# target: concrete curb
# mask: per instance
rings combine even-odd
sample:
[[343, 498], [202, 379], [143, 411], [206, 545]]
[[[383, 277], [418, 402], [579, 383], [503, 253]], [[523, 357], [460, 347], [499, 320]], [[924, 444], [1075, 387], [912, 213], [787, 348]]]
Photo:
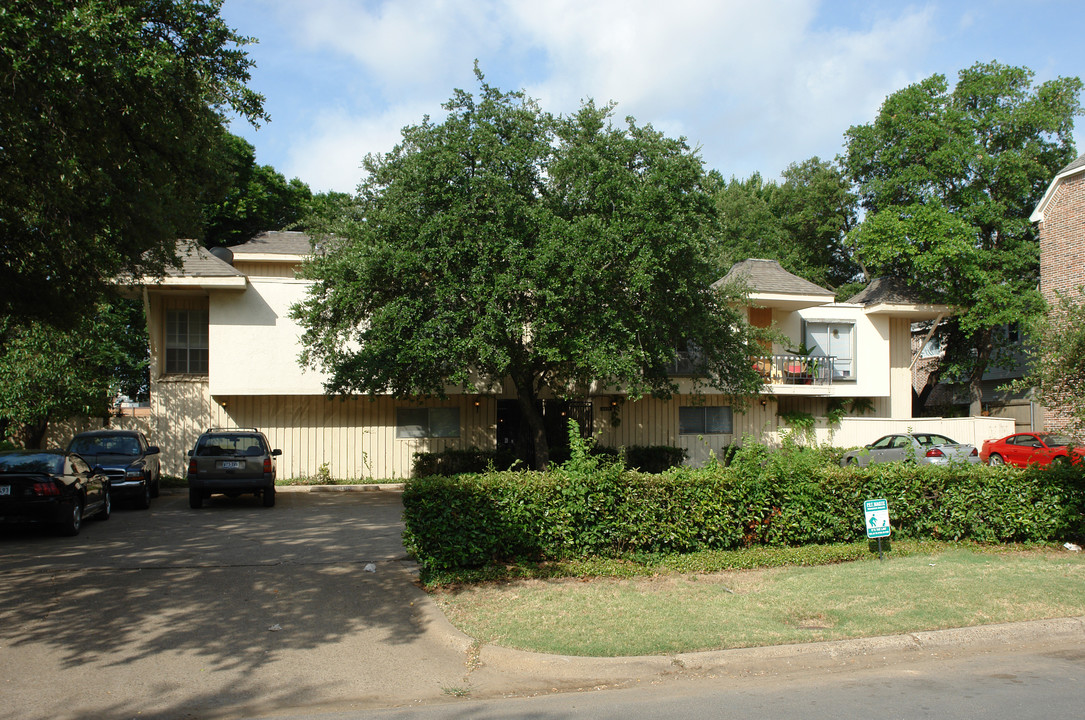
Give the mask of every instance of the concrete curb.
[[282, 488], [291, 487], [298, 487], [299, 491], [318, 492], [362, 492], [385, 491], [402, 491], [404, 487], [404, 483], [375, 483], [371, 484], [333, 485], [286, 486], [281, 486]]
[[[794, 672], [897, 663], [922, 653], [977, 652], [997, 651], [1049, 640], [1077, 638], [1085, 642], [1085, 616], [911, 633], [904, 635], [654, 656], [599, 658], [539, 654], [493, 646], [483, 646], [477, 650], [477, 668], [469, 674], [473, 689], [482, 694], [517, 688], [522, 692], [533, 693], [593, 687], [619, 686], [627, 683], [709, 675], [750, 676], [775, 676]], [[433, 623], [432, 631], [450, 631], [467, 643], [471, 641], [446, 621]]]

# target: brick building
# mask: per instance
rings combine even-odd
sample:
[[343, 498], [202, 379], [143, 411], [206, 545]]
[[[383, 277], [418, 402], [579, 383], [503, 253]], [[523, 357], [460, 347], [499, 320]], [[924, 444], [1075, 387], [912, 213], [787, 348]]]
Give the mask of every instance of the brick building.
[[[1040, 288], [1045, 298], [1052, 304], [1057, 293], [1076, 296], [1085, 283], [1085, 153], [1056, 174], [1030, 219], [1039, 223], [1041, 266]], [[1046, 425], [1048, 430], [1060, 430], [1066, 427], [1067, 417], [1055, 408], [1049, 408], [1046, 414]]]

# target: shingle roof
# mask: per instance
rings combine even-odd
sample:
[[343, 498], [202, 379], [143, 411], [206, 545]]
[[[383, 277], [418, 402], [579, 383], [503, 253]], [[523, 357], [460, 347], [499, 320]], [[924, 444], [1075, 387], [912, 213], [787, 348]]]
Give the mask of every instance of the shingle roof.
[[787, 271], [776, 260], [758, 259], [747, 259], [734, 265], [722, 279], [717, 281], [715, 285], [723, 284], [738, 280], [744, 281], [753, 293], [809, 295], [821, 295], [832, 298], [834, 293]]
[[194, 240], [180, 240], [177, 245], [177, 253], [183, 262], [181, 268], [167, 267], [164, 273], [166, 277], [227, 277], [238, 276], [245, 277], [242, 273], [226, 262], [211, 254], [209, 250], [201, 246]]
[[1059, 171], [1058, 175], [1084, 167], [1085, 167], [1085, 154], [1083, 154], [1075, 160]]
[[848, 300], [847, 303], [868, 305], [881, 304], [905, 304], [910, 305], [921, 304], [925, 302], [916, 291], [900, 279], [891, 277], [880, 277], [872, 280], [868, 286]]
[[249, 241], [229, 248], [236, 255], [242, 255], [247, 253], [260, 254], [274, 254], [306, 256], [311, 254], [313, 249], [310, 237], [305, 233], [293, 231], [273, 231], [263, 233]]

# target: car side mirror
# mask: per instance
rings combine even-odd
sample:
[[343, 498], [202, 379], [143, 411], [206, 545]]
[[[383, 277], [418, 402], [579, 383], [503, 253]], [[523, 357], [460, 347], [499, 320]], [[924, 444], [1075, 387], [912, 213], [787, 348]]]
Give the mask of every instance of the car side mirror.
[[146, 449], [146, 454], [150, 455], [155, 454], [159, 454], [161, 449], [157, 446], [148, 446], [147, 451]]
[[282, 453], [281, 449], [275, 449], [271, 452], [272, 456], [280, 456]]
[[195, 450], [189, 449], [186, 454], [190, 457], [193, 456]]

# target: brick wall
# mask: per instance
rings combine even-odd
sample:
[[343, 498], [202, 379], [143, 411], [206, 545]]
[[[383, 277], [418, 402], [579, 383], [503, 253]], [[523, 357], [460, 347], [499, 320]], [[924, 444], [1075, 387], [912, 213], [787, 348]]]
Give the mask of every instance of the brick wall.
[[[1085, 168], [1080, 172], [1065, 178], [1061, 181], [1044, 212], [1044, 219], [1039, 228], [1041, 257], [1040, 264], [1041, 274], [1040, 289], [1049, 303], [1053, 303], [1056, 292], [1067, 294], [1074, 293], [1080, 287], [1085, 286]], [[1066, 429], [1069, 418], [1057, 408], [1049, 408], [1046, 417], [1046, 429], [1056, 431]]]

